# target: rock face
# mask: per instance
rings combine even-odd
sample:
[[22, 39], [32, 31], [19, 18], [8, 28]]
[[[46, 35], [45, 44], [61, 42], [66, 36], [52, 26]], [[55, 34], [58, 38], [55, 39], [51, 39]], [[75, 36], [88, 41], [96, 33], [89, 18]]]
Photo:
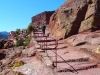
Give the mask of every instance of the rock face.
[[90, 57], [90, 58], [96, 61], [100, 62], [100, 29], [98, 33], [97, 31], [95, 32], [86, 32], [71, 36], [67, 38], [65, 42], [72, 46], [81, 53], [84, 53], [82, 54]]
[[36, 62], [29, 63], [24, 65], [20, 67], [15, 69], [14, 71], [17, 72], [21, 72], [22, 74], [29, 75], [57, 75], [57, 74], [53, 72], [53, 71], [42, 64], [41, 63], [40, 61], [36, 61]]
[[55, 13], [51, 16], [49, 26], [48, 28], [50, 33], [50, 36], [54, 37], [58, 39], [63, 38], [65, 38], [72, 35], [76, 34], [80, 32], [87, 31], [87, 30], [94, 31], [100, 29], [100, 6], [99, 8], [100, 4], [100, 0], [66, 0], [68, 1], [64, 3], [59, 9], [55, 11]]
[[53, 11], [46, 11], [44, 12], [32, 17], [32, 23], [39, 26], [44, 23], [46, 23], [47, 26], [49, 23], [49, 22], [51, 15], [55, 12]]

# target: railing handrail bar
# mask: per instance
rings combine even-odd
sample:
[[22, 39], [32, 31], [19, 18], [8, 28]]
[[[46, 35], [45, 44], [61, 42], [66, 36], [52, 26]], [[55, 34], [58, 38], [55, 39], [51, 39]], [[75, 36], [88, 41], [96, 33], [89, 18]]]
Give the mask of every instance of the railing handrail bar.
[[[77, 73], [79, 72], [65, 60], [65, 59], [55, 52], [51, 50], [53, 52], [62, 59], [63, 59], [63, 61], [67, 64], [72, 68], [73, 68], [73, 70]], [[51, 38], [55, 40], [55, 41], [59, 41], [57, 39], [50, 37]], [[48, 36], [47, 35], [45, 39], [47, 39]], [[71, 73], [73, 71], [71, 71], [68, 69]], [[58, 42], [57, 45], [58, 47]], [[56, 61], [56, 63], [57, 63], [57, 62]]]
[[[62, 60], [66, 62], [65, 63], [72, 67], [74, 70], [75, 71], [78, 73], [76, 69], [72, 66], [62, 57], [58, 54], [57, 55], [62, 59], [64, 59]], [[54, 52], [56, 54], [53, 50], [52, 52]]]
[[[69, 65], [69, 66], [73, 68], [74, 72], [75, 70], [77, 74], [78, 73], [76, 69], [68, 63], [65, 59], [55, 52], [51, 50], [53, 52], [56, 54], [58, 55], [56, 56], [58, 56], [62, 59], [64, 59], [62, 60], [66, 62], [65, 63]], [[58, 41], [57, 39], [53, 38], [51, 39], [55, 39], [53, 40]], [[58, 47], [58, 42], [57, 45]], [[46, 36], [46, 38], [47, 38], [47, 37]], [[51, 37], [50, 36], [50, 38], [51, 38]], [[56, 61], [56, 63], [57, 63], [57, 62]]]

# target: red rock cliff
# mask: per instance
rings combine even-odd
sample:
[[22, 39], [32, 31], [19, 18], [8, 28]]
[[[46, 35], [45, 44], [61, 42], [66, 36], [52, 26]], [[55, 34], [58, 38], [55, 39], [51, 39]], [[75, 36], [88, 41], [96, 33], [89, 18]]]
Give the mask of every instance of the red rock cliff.
[[32, 23], [39, 26], [43, 23], [46, 23], [47, 26], [49, 23], [49, 22], [51, 15], [55, 12], [53, 11], [46, 11], [44, 12], [32, 17]]
[[51, 36], [58, 39], [62, 38], [66, 38], [67, 37], [78, 33], [81, 32], [89, 30], [93, 31], [99, 29], [100, 29], [100, 0], [67, 0], [59, 9], [55, 11], [55, 13], [51, 16], [49, 25], [48, 30], [49, 28], [50, 36]]

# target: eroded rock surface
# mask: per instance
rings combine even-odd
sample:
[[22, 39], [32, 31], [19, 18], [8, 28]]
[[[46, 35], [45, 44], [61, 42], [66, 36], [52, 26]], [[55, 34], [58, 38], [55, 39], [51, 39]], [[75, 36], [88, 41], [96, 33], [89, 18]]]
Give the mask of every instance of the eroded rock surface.
[[14, 71], [24, 73], [22, 74], [29, 75], [57, 75], [53, 72], [54, 71], [48, 68], [42, 64], [41, 63], [40, 61], [36, 61], [36, 62], [29, 63], [24, 65], [20, 67], [15, 69]]
[[44, 12], [32, 17], [32, 22], [33, 24], [39, 26], [40, 28], [42, 24], [45, 23], [47, 26], [49, 23], [49, 22], [51, 15], [55, 12], [53, 11], [46, 11]]
[[48, 28], [50, 33], [50, 36], [58, 39], [63, 38], [65, 38], [72, 35], [76, 34], [80, 32], [87, 31], [87, 30], [94, 31], [100, 29], [100, 14], [99, 16], [100, 12], [100, 0], [67, 0], [59, 9], [58, 7], [58, 11], [57, 9], [54, 14], [51, 16], [49, 26]]
[[85, 32], [87, 33], [82, 33], [75, 35], [72, 36], [66, 39], [66, 43], [67, 43], [75, 48], [77, 49], [75, 50], [79, 50], [79, 52], [83, 53], [84, 56], [88, 56], [92, 59], [94, 59], [99, 62], [100, 62], [100, 33], [92, 32]]

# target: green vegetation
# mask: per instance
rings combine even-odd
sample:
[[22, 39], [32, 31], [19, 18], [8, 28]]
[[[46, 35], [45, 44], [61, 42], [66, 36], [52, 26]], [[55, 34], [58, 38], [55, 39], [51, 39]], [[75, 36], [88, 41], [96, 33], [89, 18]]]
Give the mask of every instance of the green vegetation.
[[36, 36], [32, 36], [32, 38], [38, 38]]
[[17, 41], [16, 46], [16, 47], [20, 46], [24, 46], [24, 42], [23, 44], [24, 41], [20, 39], [20, 40]]
[[37, 30], [37, 28], [34, 24], [30, 23], [27, 29], [28, 33], [32, 33], [30, 32], [35, 31]]
[[[31, 23], [30, 23], [26, 30], [26, 33], [23, 34], [23, 32], [21, 35], [23, 35], [24, 39], [23, 38], [21, 39], [19, 35], [20, 35], [20, 32], [21, 30], [20, 29], [16, 29], [15, 34], [16, 32], [15, 38], [16, 36], [17, 44], [16, 42], [16, 47], [20, 46], [24, 46], [25, 49], [25, 45], [26, 46], [30, 43], [30, 39], [33, 37], [36, 38], [33, 36], [31, 36], [31, 32], [34, 31], [38, 30], [37, 29], [37, 26]], [[27, 34], [27, 32], [28, 32], [28, 33]], [[20, 40], [19, 41], [19, 39], [20, 39]]]
[[29, 37], [24, 40], [18, 40], [16, 44], [16, 47], [21, 46], [27, 46], [30, 42], [31, 37]]
[[21, 29], [16, 29], [15, 33], [16, 31], [16, 34], [19, 34], [20, 30]]
[[31, 37], [27, 37], [29, 38], [25, 39], [24, 44], [24, 46], [27, 46], [30, 42]]
[[13, 71], [16, 67], [19, 67], [23, 65], [24, 65], [24, 63], [20, 61], [21, 62], [15, 62], [12, 68]]

